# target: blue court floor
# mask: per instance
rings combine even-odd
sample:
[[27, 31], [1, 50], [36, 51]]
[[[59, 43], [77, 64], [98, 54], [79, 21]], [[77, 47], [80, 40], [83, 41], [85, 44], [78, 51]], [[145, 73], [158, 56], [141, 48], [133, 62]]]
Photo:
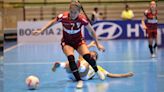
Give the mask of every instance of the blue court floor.
[[[105, 52], [99, 52], [99, 58], [96, 64], [100, 65], [110, 72], [113, 73], [122, 73], [133, 72], [135, 76], [128, 78], [106, 78], [103, 82], [96, 76], [91, 80], [84, 82], [84, 89], [76, 89], [75, 86], [76, 83], [69, 80], [66, 73], [63, 69], [58, 69], [55, 73], [51, 71], [52, 63], [55, 61], [59, 61], [63, 62], [67, 60], [60, 47], [60, 43], [56, 42], [57, 43], [37, 44], [24, 44], [15, 46], [12, 48], [5, 49], [4, 54], [5, 61], [4, 62], [4, 76], [3, 74], [4, 80], [4, 92], [164, 92], [164, 49], [159, 48], [157, 54], [157, 58], [151, 58], [147, 44], [147, 40], [112, 40], [108, 41], [103, 41], [99, 42], [105, 46], [106, 50]], [[36, 90], [28, 90], [25, 84], [25, 79], [30, 75], [35, 75], [39, 77], [40, 81], [40, 87]], [[89, 50], [94, 50], [99, 51], [94, 47]], [[78, 55], [75, 51], [76, 58]]]
[[1, 55], [0, 58], [0, 92], [3, 92], [3, 59]]

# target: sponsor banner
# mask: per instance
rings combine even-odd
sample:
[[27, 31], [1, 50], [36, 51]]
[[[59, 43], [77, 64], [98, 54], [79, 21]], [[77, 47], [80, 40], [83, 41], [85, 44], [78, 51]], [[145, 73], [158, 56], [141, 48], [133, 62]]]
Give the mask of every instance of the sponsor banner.
[[[92, 25], [95, 30], [98, 37], [98, 39], [104, 40], [115, 39], [131, 39], [146, 38], [146, 33], [142, 28], [141, 21], [137, 20], [133, 21], [126, 21], [118, 20], [116, 21], [98, 21], [96, 22]], [[89, 33], [85, 31], [86, 32], [85, 35], [86, 39], [91, 39], [91, 37]]]
[[[146, 38], [146, 33], [142, 28], [141, 21], [139, 20], [127, 21], [117, 20], [115, 21], [98, 21], [96, 22], [92, 25], [95, 30], [96, 33], [98, 37], [98, 39], [104, 40], [115, 39], [142, 39]], [[21, 21], [23, 22], [18, 22], [17, 28], [18, 42], [19, 43], [28, 43], [35, 42], [39, 43], [46, 42], [53, 42], [60, 41], [62, 37], [62, 28], [63, 30], [61, 23], [57, 23], [55, 24], [51, 27], [45, 31], [41, 34], [37, 36], [33, 36], [32, 33], [32, 31], [39, 29], [40, 29], [49, 21], [38, 21], [34, 22], [30, 21], [31, 22]], [[159, 24], [158, 31], [158, 42], [159, 46], [164, 47], [164, 24]], [[86, 29], [83, 31], [82, 31], [85, 38], [88, 39], [92, 39], [92, 38]], [[84, 29], [83, 27], [82, 30]]]
[[[134, 20], [124, 21], [120, 20], [112, 21], [105, 20], [107, 21], [98, 21], [96, 22], [92, 25], [98, 37], [98, 39], [102, 40], [119, 39], [145, 39], [147, 36], [146, 32], [142, 27], [141, 20]], [[163, 32], [164, 28], [164, 24], [159, 24], [158, 27], [158, 43], [160, 47], [164, 47], [164, 33], [163, 35], [164, 31]], [[91, 35], [90, 34], [87, 30], [86, 28], [85, 30], [85, 38], [88, 39], [92, 39]]]
[[48, 24], [48, 21], [44, 21], [30, 22], [26, 21], [28, 22], [21, 21], [23, 22], [18, 22], [17, 27], [17, 33], [18, 43], [32, 43], [39, 42], [37, 43], [47, 42], [51, 42], [60, 41], [62, 36], [62, 27], [61, 23], [57, 23], [53, 25], [53, 26], [46, 30], [44, 32], [37, 36], [33, 36], [32, 33], [32, 31], [34, 31], [38, 29], [41, 29], [47, 22]]
[[159, 47], [164, 47], [164, 24], [159, 24], [158, 27], [158, 43]]

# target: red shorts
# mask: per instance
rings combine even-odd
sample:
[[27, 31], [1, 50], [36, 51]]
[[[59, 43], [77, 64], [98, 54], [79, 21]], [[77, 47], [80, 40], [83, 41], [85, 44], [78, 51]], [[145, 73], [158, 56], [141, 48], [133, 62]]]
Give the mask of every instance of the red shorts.
[[148, 38], [156, 38], [157, 36], [157, 30], [146, 30], [147, 34], [148, 34]]
[[146, 31], [148, 35], [148, 38], [156, 38], [157, 36], [157, 23], [154, 24], [148, 23], [146, 25], [148, 29]]
[[82, 38], [78, 40], [73, 41], [75, 40], [70, 41], [62, 39], [62, 40], [61, 44], [62, 48], [66, 45], [68, 45], [72, 47], [77, 50], [79, 46], [83, 45], [81, 44], [86, 44], [85, 40]]

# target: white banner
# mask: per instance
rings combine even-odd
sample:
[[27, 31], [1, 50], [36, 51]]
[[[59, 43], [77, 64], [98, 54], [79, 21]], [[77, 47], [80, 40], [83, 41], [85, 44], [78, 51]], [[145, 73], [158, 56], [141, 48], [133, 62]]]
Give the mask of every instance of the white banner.
[[17, 27], [17, 35], [18, 43], [42, 43], [53, 42], [60, 41], [62, 36], [62, 25], [61, 23], [57, 23], [53, 25], [53, 26], [46, 30], [44, 32], [37, 36], [32, 35], [32, 31], [34, 31], [38, 29], [40, 29], [44, 26], [45, 26], [46, 23], [48, 23], [48, 21], [35, 21], [37, 22], [33, 21], [35, 22], [31, 21], [20, 21], [22, 22], [18, 22]]

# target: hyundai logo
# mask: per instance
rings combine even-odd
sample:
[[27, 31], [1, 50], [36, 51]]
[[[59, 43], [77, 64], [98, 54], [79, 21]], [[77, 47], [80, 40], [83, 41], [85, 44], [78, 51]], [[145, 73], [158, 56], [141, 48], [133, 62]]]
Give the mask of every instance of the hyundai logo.
[[107, 40], [110, 39], [115, 39], [119, 37], [122, 33], [122, 28], [118, 25], [114, 23], [110, 22], [99, 22], [101, 23], [97, 23], [93, 25], [93, 27], [95, 30], [98, 37], [98, 39], [106, 40], [105, 39]]

